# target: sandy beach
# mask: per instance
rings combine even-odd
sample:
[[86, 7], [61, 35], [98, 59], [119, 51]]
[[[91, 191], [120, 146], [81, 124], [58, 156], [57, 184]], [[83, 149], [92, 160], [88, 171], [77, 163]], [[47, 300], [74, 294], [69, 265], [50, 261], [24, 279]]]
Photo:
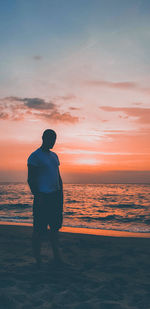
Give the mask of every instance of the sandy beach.
[[22, 226], [0, 225], [0, 262], [1, 266], [0, 281], [0, 309], [18, 308], [25, 309], [29, 308], [52, 309], [60, 308], [87, 309], [145, 309], [150, 309], [150, 238], [120, 237], [114, 237], [99, 235], [89, 235], [77, 233], [60, 232], [60, 246], [63, 257], [66, 264], [61, 267], [57, 267], [53, 264], [51, 248], [46, 241], [43, 244], [42, 256], [43, 261], [41, 270], [36, 269], [32, 255], [31, 242], [32, 228], [28, 226]]

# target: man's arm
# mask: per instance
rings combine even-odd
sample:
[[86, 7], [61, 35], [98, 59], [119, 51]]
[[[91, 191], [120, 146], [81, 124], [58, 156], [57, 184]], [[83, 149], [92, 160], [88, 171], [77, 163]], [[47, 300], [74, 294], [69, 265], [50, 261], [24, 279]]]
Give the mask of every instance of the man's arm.
[[63, 192], [63, 184], [61, 176], [59, 170], [58, 171], [59, 177], [59, 182], [60, 188]]
[[63, 198], [64, 200], [63, 195], [63, 184], [62, 179], [60, 175], [59, 168], [58, 170], [59, 180], [60, 190], [58, 191], [59, 199], [59, 207], [60, 205], [59, 210], [59, 228], [63, 227], [62, 226], [63, 218]]
[[30, 164], [28, 166], [28, 178], [27, 180], [31, 191], [33, 195], [35, 195], [39, 193], [38, 191], [37, 180], [38, 168]]
[[61, 176], [59, 170], [58, 171], [59, 175], [59, 179], [60, 191], [61, 207], [62, 207], [63, 210], [63, 184]]

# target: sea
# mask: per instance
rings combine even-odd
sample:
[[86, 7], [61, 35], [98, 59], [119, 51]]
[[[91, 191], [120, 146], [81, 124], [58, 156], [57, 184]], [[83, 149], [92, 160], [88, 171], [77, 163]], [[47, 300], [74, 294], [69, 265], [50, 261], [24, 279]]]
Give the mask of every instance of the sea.
[[[150, 233], [150, 184], [64, 184], [64, 215], [63, 226], [72, 227], [106, 230], [124, 231], [136, 233]], [[32, 224], [33, 220], [32, 215], [32, 211], [33, 197], [26, 183], [0, 183], [0, 221], [12, 223], [28, 223]]]

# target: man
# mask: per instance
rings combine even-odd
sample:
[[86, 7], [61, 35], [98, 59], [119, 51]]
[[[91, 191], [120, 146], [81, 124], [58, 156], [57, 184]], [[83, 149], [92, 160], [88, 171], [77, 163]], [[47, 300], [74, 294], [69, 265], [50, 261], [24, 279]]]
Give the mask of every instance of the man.
[[30, 187], [31, 191], [34, 196], [33, 209], [33, 237], [32, 239], [33, 251], [38, 267], [41, 263], [41, 243], [43, 235], [47, 232], [47, 228], [49, 224], [50, 230], [50, 238], [52, 246], [55, 261], [59, 263], [61, 259], [60, 258], [58, 243], [58, 232], [62, 225], [63, 213], [63, 189], [62, 180], [59, 171], [59, 160], [57, 155], [49, 149], [52, 149], [55, 143], [56, 139], [56, 132], [50, 129], [44, 131], [42, 138], [42, 144], [40, 148], [39, 148], [30, 155], [28, 159], [28, 183]]

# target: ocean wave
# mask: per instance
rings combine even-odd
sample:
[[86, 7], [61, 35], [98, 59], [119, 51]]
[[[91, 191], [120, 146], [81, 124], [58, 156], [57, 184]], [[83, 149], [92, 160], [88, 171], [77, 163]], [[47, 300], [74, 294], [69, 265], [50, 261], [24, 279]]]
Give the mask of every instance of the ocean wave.
[[28, 204], [23, 204], [19, 203], [17, 204], [1, 204], [0, 206], [0, 210], [1, 210], [5, 208], [6, 209], [10, 209], [11, 211], [12, 208], [15, 209], [13, 208], [18, 209], [30, 208], [32, 205]]
[[66, 211], [65, 210], [64, 215], [73, 215], [75, 213], [71, 211]]
[[108, 203], [107, 207], [116, 208], [129, 208], [134, 209], [132, 208], [137, 209], [145, 208], [145, 206], [141, 205], [137, 205], [133, 203], [125, 204], [127, 203], [123, 204], [125, 203], [121, 204], [111, 204], [109, 205]]
[[145, 219], [144, 222], [145, 224], [150, 225], [150, 219]]
[[0, 190], [0, 195], [6, 195], [6, 191], [5, 190], [1, 191], [3, 190]]
[[127, 218], [117, 215], [107, 215], [109, 216], [101, 217], [92, 217], [94, 216], [90, 217], [88, 216], [76, 217], [79, 218], [87, 222], [98, 221], [105, 221], [114, 222], [114, 221], [119, 223], [123, 223], [140, 222], [144, 223], [146, 222], [150, 222], [150, 220], [148, 219], [143, 215], [136, 217], [131, 217], [133, 218], [125, 217]]
[[121, 216], [111, 215], [107, 215], [109, 216], [101, 217], [95, 217], [91, 216], [93, 217], [83, 216], [79, 218], [83, 220], [84, 220], [88, 222], [97, 220], [100, 221], [109, 221], [116, 220], [120, 218], [121, 218]]
[[98, 209], [97, 212], [102, 213], [106, 213], [107, 211], [106, 210], [102, 210]]
[[80, 201], [76, 200], [66, 200], [65, 203], [67, 204], [76, 203], [80, 203]]
[[18, 216], [8, 216], [10, 217], [5, 216], [1, 216], [0, 219], [0, 221], [4, 221], [6, 218], [9, 222], [9, 220], [17, 220], [18, 222], [18, 219], [21, 223], [21, 220], [27, 220], [31, 218], [27, 216], [20, 216], [22, 217]]

